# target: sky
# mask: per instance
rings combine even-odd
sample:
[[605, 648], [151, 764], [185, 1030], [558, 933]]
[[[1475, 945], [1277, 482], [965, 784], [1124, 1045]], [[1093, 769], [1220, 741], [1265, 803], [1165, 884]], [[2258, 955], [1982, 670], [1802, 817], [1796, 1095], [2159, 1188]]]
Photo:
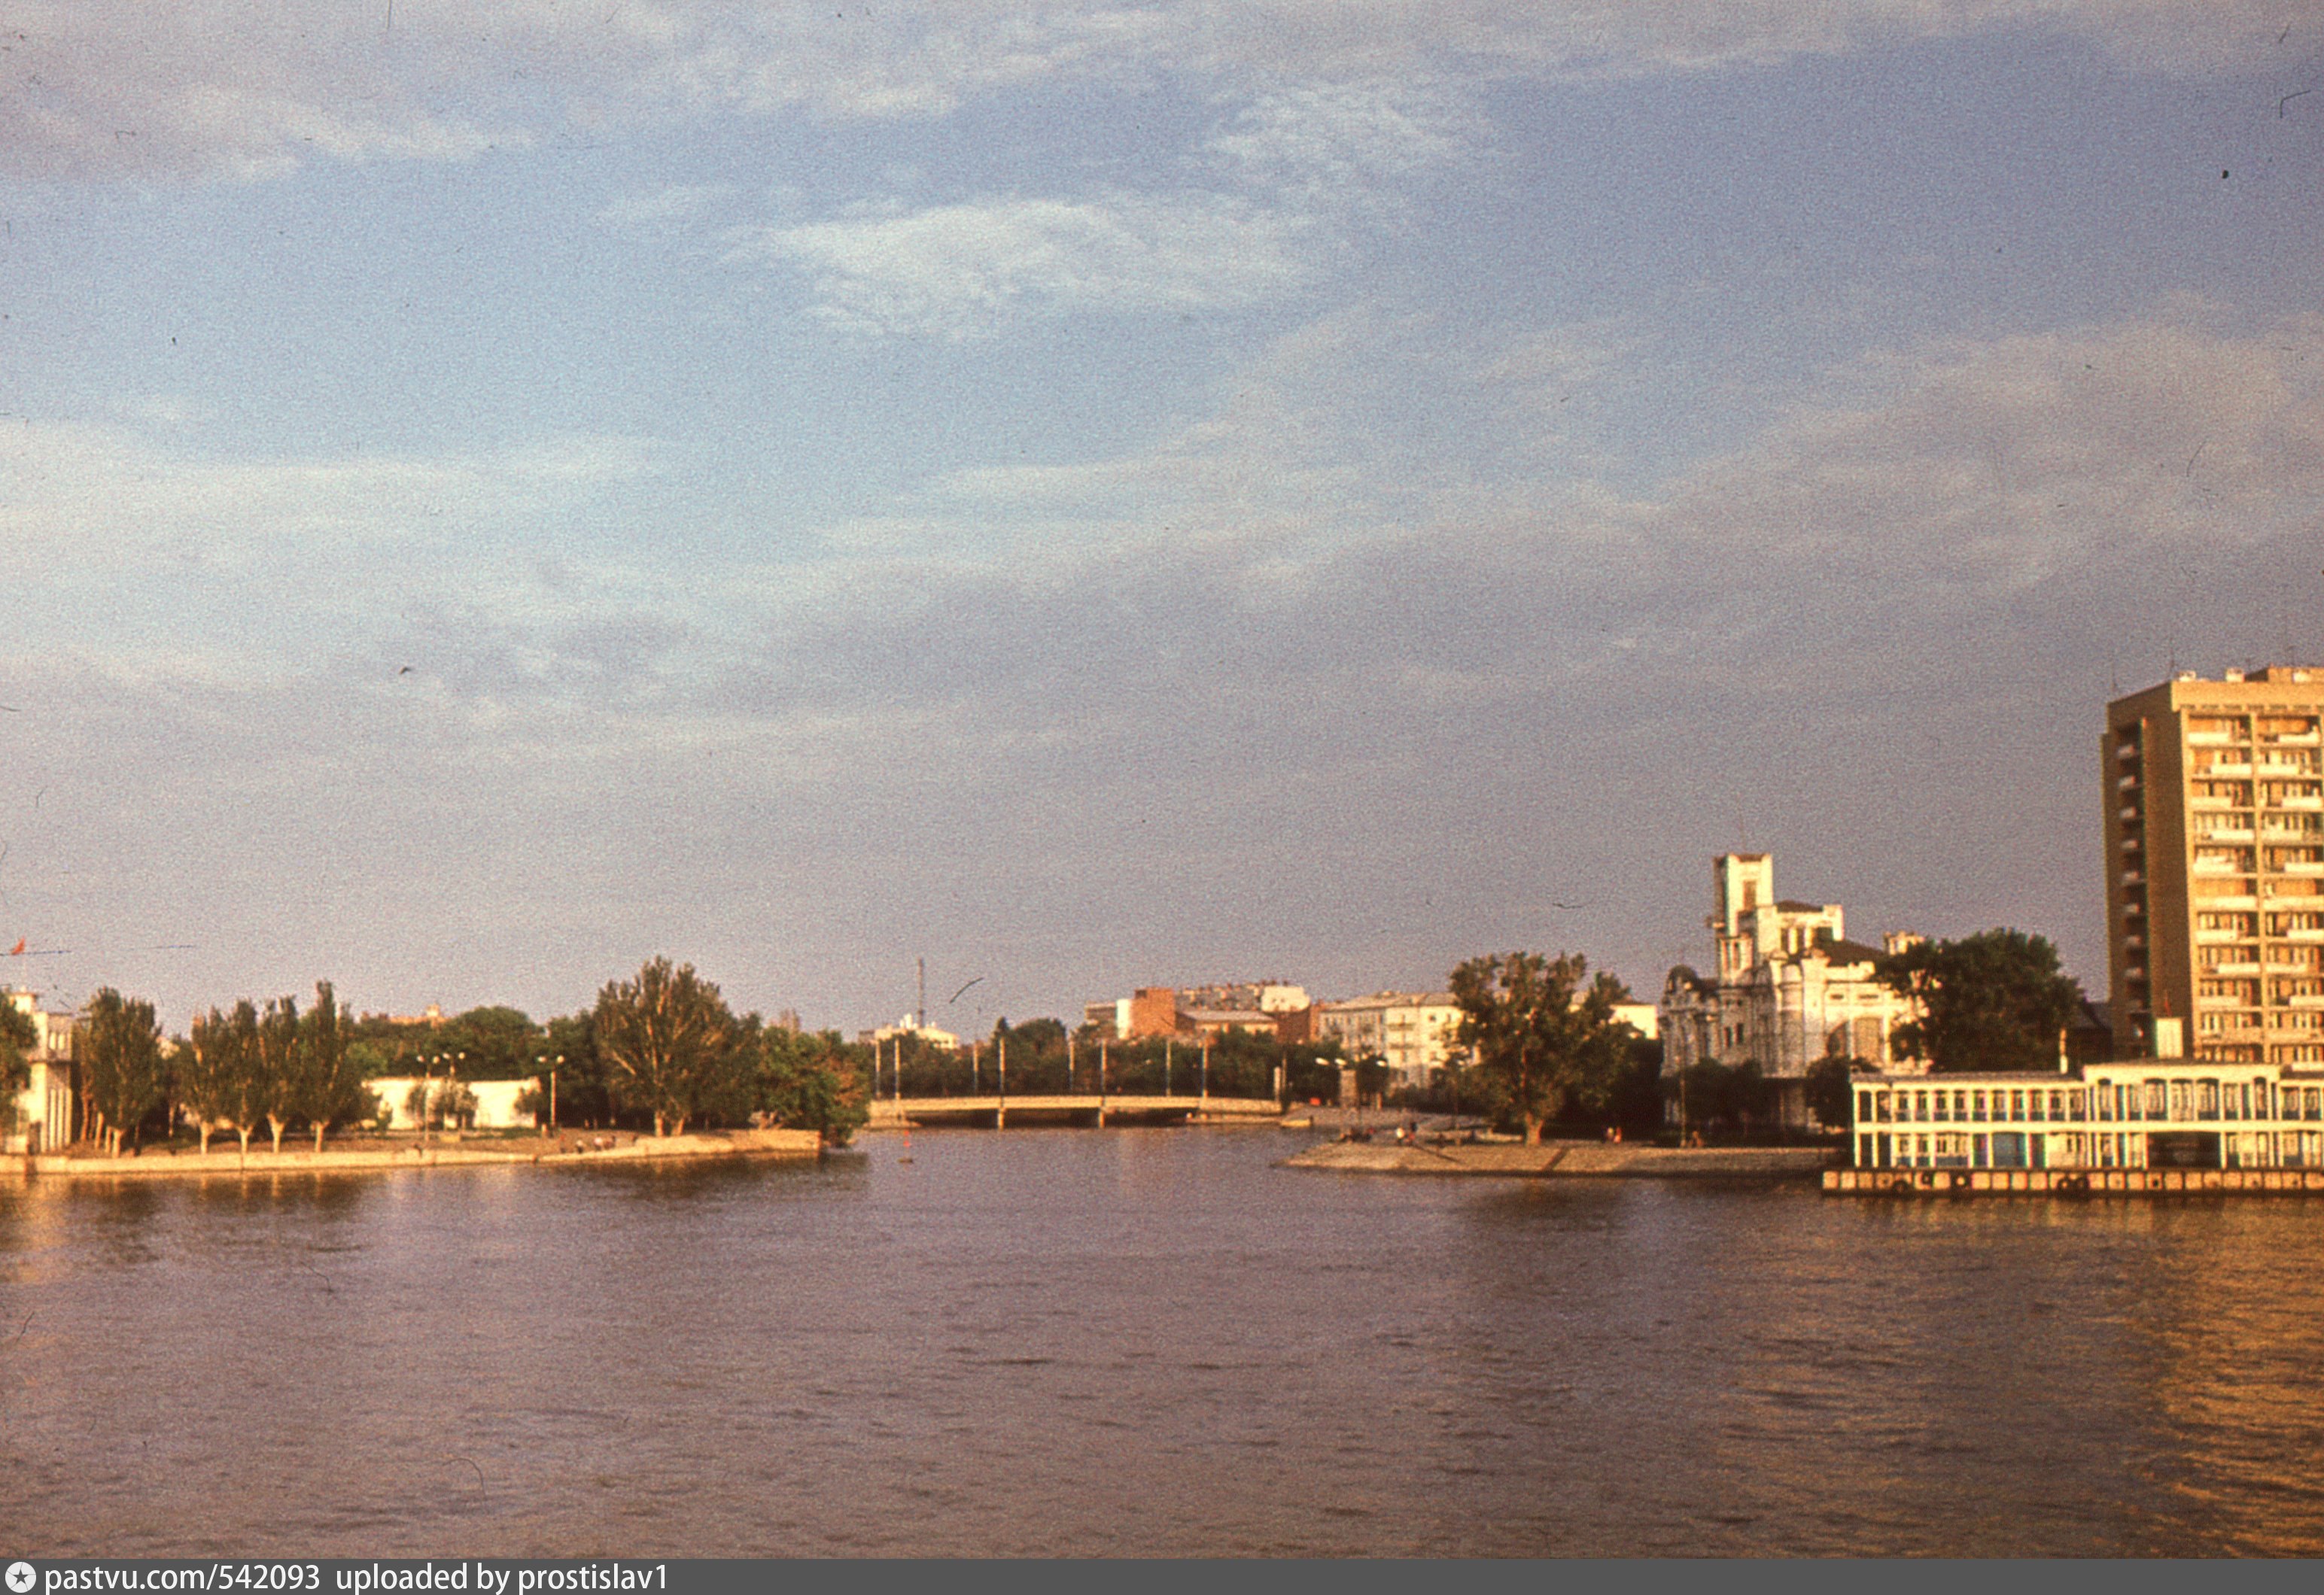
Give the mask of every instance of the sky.
[[2290, 0], [1637, 0], [750, 5], [716, 1], [23, 0], [0, 22], [0, 973], [62, 1011], [104, 984], [155, 1000], [165, 1020], [328, 980], [357, 1010], [574, 1010], [657, 954], [695, 963], [737, 1006], [851, 1030], [903, 1015], [926, 958], [931, 1023], [969, 1033], [1157, 985], [1276, 978], [1326, 997], [1441, 986], [1462, 958], [1510, 949], [1580, 952], [1650, 1000], [1674, 963], [1706, 963], [1712, 855], [1770, 850], [1782, 895], [1845, 904], [1850, 934], [2037, 931], [2103, 997], [2102, 706], [2177, 669], [2324, 659], [2324, 15]]

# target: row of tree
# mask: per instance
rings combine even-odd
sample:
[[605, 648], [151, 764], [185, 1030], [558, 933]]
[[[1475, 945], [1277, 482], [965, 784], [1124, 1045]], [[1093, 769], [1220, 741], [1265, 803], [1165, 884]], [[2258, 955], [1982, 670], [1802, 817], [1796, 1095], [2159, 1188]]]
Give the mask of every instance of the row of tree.
[[378, 1106], [348, 1053], [346, 1012], [327, 981], [317, 985], [314, 1005], [302, 1016], [295, 998], [271, 999], [263, 1009], [245, 998], [224, 1012], [215, 1007], [192, 1023], [189, 1036], [166, 1046], [152, 1002], [127, 998], [109, 986], [96, 991], [82, 1010], [78, 1050], [88, 1133], [116, 1153], [158, 1106], [181, 1110], [196, 1124], [203, 1150], [221, 1129], [235, 1131], [245, 1151], [252, 1135], [263, 1124], [279, 1151], [283, 1133], [296, 1121], [310, 1127], [318, 1148], [332, 1124], [372, 1116]]
[[[566, 1121], [650, 1126], [656, 1135], [682, 1134], [689, 1125], [765, 1123], [815, 1129], [841, 1145], [866, 1120], [870, 1048], [845, 1045], [835, 1033], [802, 1034], [732, 1012], [716, 986], [686, 966], [658, 957], [632, 979], [607, 983], [590, 1010], [537, 1028], [517, 1010], [486, 1010], [461, 1017], [469, 1034], [496, 1035], [503, 1057], [482, 1059], [475, 1078], [533, 1078], [519, 1102], [545, 1120], [555, 1099]], [[286, 1131], [303, 1124], [320, 1148], [332, 1127], [387, 1117], [372, 1079], [475, 1054], [435, 1037], [433, 1050], [382, 1046], [376, 1030], [367, 1038], [326, 981], [305, 1010], [290, 996], [208, 1010], [181, 1037], [165, 1042], [152, 1003], [101, 988], [81, 1011], [77, 1048], [86, 1133], [116, 1153], [158, 1112], [165, 1125], [189, 1119], [205, 1151], [217, 1132], [236, 1133], [244, 1149], [263, 1127], [278, 1152]], [[23, 1056], [34, 1038], [23, 1016], [5, 1008], [0, 1019], [0, 1082], [21, 1088]], [[447, 1078], [408, 1102], [425, 1121], [456, 1113], [463, 1085]]]

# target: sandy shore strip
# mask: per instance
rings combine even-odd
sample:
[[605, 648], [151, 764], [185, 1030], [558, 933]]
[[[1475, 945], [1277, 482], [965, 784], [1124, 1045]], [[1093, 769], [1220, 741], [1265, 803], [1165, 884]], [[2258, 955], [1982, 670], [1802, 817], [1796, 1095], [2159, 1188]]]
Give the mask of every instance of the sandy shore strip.
[[1834, 1153], [1820, 1148], [1675, 1148], [1597, 1142], [1551, 1142], [1530, 1148], [1517, 1144], [1436, 1145], [1378, 1140], [1321, 1143], [1287, 1159], [1286, 1166], [1352, 1172], [1472, 1176], [1546, 1177], [1550, 1176], [1815, 1178], [1833, 1162]]
[[590, 1145], [595, 1137], [568, 1134], [559, 1139], [477, 1144], [441, 1143], [410, 1147], [314, 1150], [287, 1144], [280, 1154], [257, 1144], [246, 1155], [235, 1146], [205, 1153], [161, 1150], [119, 1157], [63, 1154], [30, 1155], [0, 1159], [0, 1169], [39, 1179], [134, 1178], [323, 1173], [507, 1164], [574, 1166], [616, 1162], [747, 1157], [816, 1157], [823, 1149], [820, 1135], [813, 1130], [765, 1129], [704, 1132], [666, 1137], [624, 1136], [616, 1146]]

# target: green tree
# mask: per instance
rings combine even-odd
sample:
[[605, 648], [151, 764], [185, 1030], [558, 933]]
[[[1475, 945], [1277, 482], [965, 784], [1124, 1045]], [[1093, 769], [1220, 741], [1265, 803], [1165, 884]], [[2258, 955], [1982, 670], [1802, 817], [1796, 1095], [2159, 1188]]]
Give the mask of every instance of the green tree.
[[1829, 1054], [1809, 1068], [1804, 1082], [1807, 1104], [1816, 1120], [1828, 1129], [1846, 1129], [1853, 1120], [1853, 1081], [1856, 1072], [1870, 1067], [1861, 1061], [1836, 1052]]
[[2070, 1025], [2083, 998], [2079, 983], [2062, 973], [2058, 952], [2045, 938], [2012, 929], [1997, 928], [1955, 941], [1923, 943], [1880, 959], [1876, 971], [1886, 985], [1918, 1002], [1921, 1018], [1895, 1028], [1892, 1039], [1899, 1056], [1926, 1058], [1932, 1072], [2010, 1072], [2053, 1068], [2058, 1061], [2061, 1033]]
[[295, 999], [289, 996], [269, 1000], [256, 1032], [256, 1099], [271, 1129], [273, 1152], [280, 1153], [282, 1133], [298, 1110], [300, 1094], [300, 1020]]
[[1664, 1124], [1663, 1075], [1665, 1055], [1662, 1042], [1634, 1034], [1625, 1064], [1612, 1094], [1609, 1113], [1627, 1134], [1652, 1137]]
[[601, 990], [594, 1013], [594, 1031], [615, 1106], [650, 1114], [657, 1137], [683, 1132], [689, 1120], [747, 1098], [750, 1059], [744, 1056], [744, 1028], [730, 1012], [715, 984], [700, 979], [690, 963], [674, 968], [668, 957], [658, 957], [642, 966], [635, 980], [609, 983]]
[[85, 1007], [80, 1061], [90, 1084], [90, 1095], [95, 1110], [93, 1126], [116, 1157], [162, 1094], [161, 1030], [151, 1001], [127, 999], [109, 985], [94, 992]]
[[759, 1032], [755, 1091], [759, 1111], [783, 1128], [817, 1130], [828, 1144], [843, 1147], [868, 1120], [868, 1082], [862, 1065], [869, 1061], [864, 1048], [844, 1044], [838, 1032], [797, 1033], [776, 1027]]
[[467, 1055], [460, 1071], [463, 1079], [512, 1080], [530, 1077], [537, 1073], [535, 1059], [541, 1052], [542, 1032], [521, 1010], [502, 1005], [474, 1008], [447, 1021], [435, 1035], [435, 1050]]
[[1757, 1063], [1750, 1060], [1731, 1067], [1714, 1061], [1702, 1061], [1684, 1070], [1683, 1081], [1674, 1083], [1674, 1094], [1679, 1098], [1683, 1115], [1683, 1128], [1692, 1131], [1712, 1126], [1738, 1131], [1776, 1116], [1778, 1109], [1777, 1087], [1763, 1076]]
[[218, 1127], [230, 1127], [237, 1132], [243, 1151], [246, 1154], [249, 1139], [263, 1111], [263, 1065], [259, 1041], [260, 1018], [252, 1001], [243, 998], [227, 1014], [214, 1007], [190, 1027], [189, 1061], [180, 1061], [180, 1082], [186, 1103], [195, 1115], [202, 1150], [207, 1151], [209, 1138]]
[[1636, 1031], [1615, 1017], [1615, 1006], [1630, 999], [1621, 982], [1606, 973], [1588, 981], [1587, 961], [1578, 954], [1513, 954], [1469, 959], [1452, 972], [1451, 991], [1462, 1013], [1456, 1041], [1477, 1057], [1476, 1074], [1492, 1103], [1522, 1124], [1525, 1144], [1538, 1145], [1543, 1123], [1574, 1107], [1596, 1113], [1609, 1105], [1619, 1079]]
[[[612, 1122], [613, 1110], [603, 1063], [596, 1047], [592, 1013], [586, 1012], [553, 1019], [547, 1024], [540, 1053], [549, 1058], [557, 1073], [555, 1103], [558, 1123], [580, 1122], [591, 1126]], [[548, 1087], [547, 1070], [536, 1065], [535, 1077], [546, 1098]]]
[[38, 1032], [32, 1019], [0, 992], [0, 1132], [15, 1132], [18, 1095], [30, 1084], [30, 1054], [38, 1045]]
[[318, 982], [315, 1002], [302, 1022], [299, 1046], [295, 1110], [313, 1129], [317, 1152], [321, 1152], [328, 1128], [337, 1120], [368, 1119], [376, 1110], [376, 1095], [364, 1084], [365, 1056], [352, 1043], [353, 1027], [348, 1010], [337, 1001], [331, 982]]

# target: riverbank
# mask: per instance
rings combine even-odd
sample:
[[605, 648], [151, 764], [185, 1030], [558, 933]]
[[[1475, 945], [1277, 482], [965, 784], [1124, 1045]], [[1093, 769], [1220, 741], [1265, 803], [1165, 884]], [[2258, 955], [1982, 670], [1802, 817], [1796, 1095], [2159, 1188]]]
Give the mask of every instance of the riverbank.
[[1550, 1142], [1533, 1147], [1506, 1143], [1432, 1145], [1422, 1142], [1373, 1141], [1323, 1142], [1286, 1160], [1286, 1166], [1348, 1172], [1499, 1177], [1727, 1177], [1813, 1179], [1828, 1167], [1835, 1154], [1819, 1148], [1681, 1148], [1591, 1141]]
[[814, 1130], [761, 1129], [699, 1132], [668, 1137], [567, 1135], [556, 1139], [466, 1143], [432, 1143], [315, 1149], [287, 1144], [280, 1153], [256, 1143], [246, 1154], [234, 1144], [205, 1153], [159, 1148], [121, 1157], [69, 1153], [29, 1155], [0, 1160], [0, 1167], [27, 1178], [97, 1179], [339, 1173], [389, 1169], [489, 1165], [577, 1166], [584, 1164], [752, 1157], [811, 1157], [820, 1155], [821, 1137]]

